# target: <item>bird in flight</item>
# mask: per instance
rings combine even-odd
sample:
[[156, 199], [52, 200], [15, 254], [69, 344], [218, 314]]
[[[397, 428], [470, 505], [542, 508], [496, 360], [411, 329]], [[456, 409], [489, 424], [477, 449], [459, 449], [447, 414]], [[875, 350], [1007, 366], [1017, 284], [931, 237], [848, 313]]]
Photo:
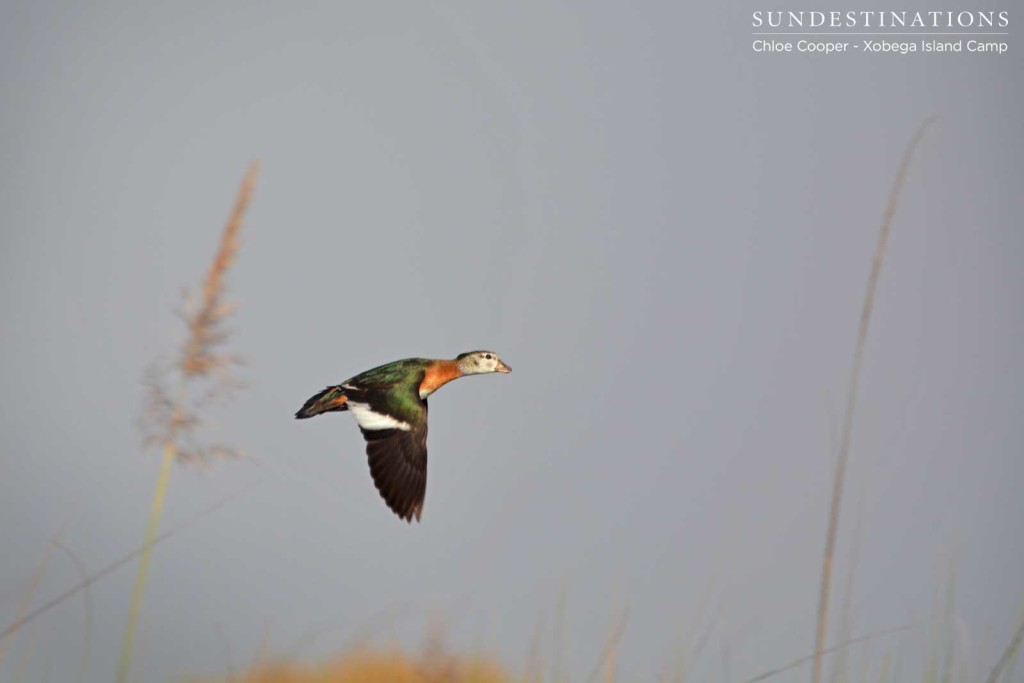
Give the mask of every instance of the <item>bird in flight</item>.
[[308, 399], [295, 415], [296, 419], [306, 419], [326, 412], [347, 411], [352, 413], [365, 439], [370, 471], [376, 487], [387, 505], [401, 518], [409, 522], [420, 519], [426, 490], [427, 450], [427, 398], [440, 387], [457, 378], [469, 375], [510, 372], [510, 368], [492, 351], [472, 351], [458, 355], [454, 360], [414, 358], [399, 360], [368, 370], [334, 386], [330, 386]]

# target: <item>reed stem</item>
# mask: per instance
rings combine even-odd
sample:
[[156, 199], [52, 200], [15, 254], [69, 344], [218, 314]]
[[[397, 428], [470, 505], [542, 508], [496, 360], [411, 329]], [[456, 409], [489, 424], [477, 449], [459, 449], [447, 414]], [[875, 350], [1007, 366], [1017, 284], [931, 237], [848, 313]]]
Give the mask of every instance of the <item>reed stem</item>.
[[156, 488], [152, 499], [150, 512], [146, 528], [144, 544], [141, 554], [122, 646], [117, 679], [118, 683], [127, 683], [132, 653], [142, 601], [151, 561], [152, 550], [156, 540], [164, 506], [172, 468], [176, 457], [176, 439], [173, 432], [168, 438], [164, 446]]

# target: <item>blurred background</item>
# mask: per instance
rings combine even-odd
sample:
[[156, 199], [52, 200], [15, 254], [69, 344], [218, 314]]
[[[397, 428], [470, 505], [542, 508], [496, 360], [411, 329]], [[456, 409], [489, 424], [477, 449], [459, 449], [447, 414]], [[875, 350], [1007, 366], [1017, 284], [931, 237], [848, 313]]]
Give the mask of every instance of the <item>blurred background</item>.
[[[0, 321], [0, 628], [10, 623], [55, 532], [92, 573], [140, 545], [160, 454], [140, 447], [146, 365], [173, 358], [187, 330], [174, 313], [208, 266], [248, 162], [262, 165], [226, 296], [240, 306], [227, 324], [247, 388], [217, 412], [212, 438], [243, 449], [247, 457], [173, 469], [163, 529], [252, 483], [253, 489], [156, 548], [133, 660], [136, 681], [222, 674], [264, 652], [287, 658], [326, 658], [359, 638], [415, 650], [436, 622], [455, 651], [486, 652], [519, 671], [537, 642], [546, 665], [580, 681], [590, 672], [624, 608], [630, 611], [617, 656], [623, 680], [652, 680], [686, 655], [689, 681], [742, 680], [811, 652], [821, 561], [839, 428], [864, 289], [885, 201], [906, 143], [927, 116], [940, 116], [919, 149], [901, 196], [867, 345], [840, 529], [830, 641], [912, 623], [916, 628], [854, 647], [850, 660], [873, 667], [887, 651], [908, 675], [925, 667], [941, 622], [965, 671], [986, 673], [1011, 637], [1024, 605], [1024, 426], [1024, 292], [1020, 121], [1024, 119], [1020, 51], [999, 55], [764, 55], [751, 51], [750, 3], [438, 2], [208, 4], [5, 2], [0, 10]], [[479, 347], [497, 350], [515, 372], [453, 383], [431, 398], [430, 477], [422, 524], [403, 524], [384, 506], [370, 480], [360, 432], [344, 413], [297, 423], [291, 415], [311, 393], [378, 364], [406, 356], [448, 357]], [[2, 670], [23, 680], [73, 680], [81, 659], [84, 597], [78, 596], [17, 632]], [[135, 575], [129, 566], [95, 584], [88, 681], [113, 678]], [[56, 553], [47, 564], [34, 605], [80, 580], [72, 561]]]

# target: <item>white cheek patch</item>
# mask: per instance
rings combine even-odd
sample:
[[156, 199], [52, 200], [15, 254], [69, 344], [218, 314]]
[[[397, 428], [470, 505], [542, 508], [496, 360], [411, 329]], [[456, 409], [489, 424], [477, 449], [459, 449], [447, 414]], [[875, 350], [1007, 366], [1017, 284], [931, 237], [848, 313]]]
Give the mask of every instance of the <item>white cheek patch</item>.
[[408, 423], [398, 420], [388, 415], [376, 412], [371, 409], [368, 404], [362, 403], [356, 403], [351, 401], [346, 404], [360, 427], [365, 430], [372, 431], [391, 429], [400, 429], [404, 431], [410, 431], [411, 427]]

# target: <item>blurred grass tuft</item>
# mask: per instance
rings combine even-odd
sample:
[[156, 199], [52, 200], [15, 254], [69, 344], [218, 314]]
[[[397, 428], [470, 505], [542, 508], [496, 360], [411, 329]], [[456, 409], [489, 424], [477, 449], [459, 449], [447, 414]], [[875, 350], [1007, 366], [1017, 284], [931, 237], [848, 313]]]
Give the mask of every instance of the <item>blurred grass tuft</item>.
[[399, 650], [367, 649], [351, 652], [322, 664], [312, 664], [281, 662], [258, 663], [248, 670], [228, 678], [208, 678], [190, 679], [188, 683], [512, 683], [516, 680], [494, 661], [483, 657], [457, 657], [432, 650], [420, 656], [411, 656]]

